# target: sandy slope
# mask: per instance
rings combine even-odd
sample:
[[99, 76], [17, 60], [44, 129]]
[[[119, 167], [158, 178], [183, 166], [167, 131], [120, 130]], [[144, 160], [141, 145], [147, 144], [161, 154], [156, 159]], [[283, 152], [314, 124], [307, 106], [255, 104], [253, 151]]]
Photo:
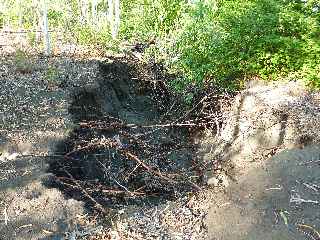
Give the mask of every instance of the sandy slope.
[[[232, 175], [234, 182], [229, 178], [230, 186], [225, 189], [225, 193], [218, 194], [215, 199], [207, 217], [209, 240], [225, 240], [240, 239], [247, 240], [261, 239], [265, 240], [286, 239], [320, 239], [319, 231], [320, 227], [320, 167], [319, 163], [320, 153], [319, 141], [320, 107], [318, 93], [310, 93], [305, 90], [297, 83], [289, 83], [276, 86], [268, 86], [260, 85], [252, 87], [237, 96], [234, 108], [230, 113], [230, 121], [225, 124], [219, 137], [206, 139], [207, 143], [213, 143], [213, 151], [204, 158], [213, 159], [219, 158], [224, 163], [226, 174]], [[217, 178], [217, 175], [213, 174], [213, 179]], [[215, 183], [212, 179], [210, 183]]]

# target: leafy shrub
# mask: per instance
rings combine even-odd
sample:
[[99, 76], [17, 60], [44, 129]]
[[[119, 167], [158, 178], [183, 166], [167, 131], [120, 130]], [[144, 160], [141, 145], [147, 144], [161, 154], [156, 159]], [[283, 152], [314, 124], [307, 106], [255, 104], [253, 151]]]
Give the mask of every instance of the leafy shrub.
[[74, 30], [76, 40], [77, 38], [77, 43], [82, 44], [87, 44], [92, 42], [96, 42], [95, 38], [95, 34], [93, 29], [88, 26], [76, 26]]
[[198, 2], [190, 13], [191, 20], [187, 22], [184, 32], [178, 37], [176, 45], [172, 48], [178, 57], [176, 61], [171, 64], [174, 68], [179, 69], [185, 77], [183, 81], [188, 84], [193, 83], [201, 85], [208, 81], [215, 82], [218, 86], [229, 89], [241, 88], [242, 78], [257, 75], [264, 79], [275, 80], [290, 76], [302, 79], [310, 86], [319, 87], [319, 66], [320, 50], [319, 11], [314, 9], [320, 1], [308, 1], [308, 4], [299, 1], [271, 0], [220, 0], [215, 6], [212, 1], [208, 3]]
[[139, 41], [147, 41], [151, 39], [159, 37], [163, 37], [175, 28], [175, 27], [186, 7], [185, 0], [160, 0], [156, 1], [146, 0], [137, 0], [135, 1], [123, 1], [122, 6], [122, 17], [120, 28], [120, 36], [125, 39]]
[[45, 76], [46, 81], [51, 85], [53, 85], [57, 84], [57, 81], [59, 77], [59, 72], [57, 68], [53, 66], [49, 66], [47, 70]]
[[88, 26], [77, 26], [77, 27], [73, 29], [74, 34], [73, 37], [75, 37], [78, 44], [87, 45], [94, 45], [102, 47], [117, 52], [118, 50], [117, 46], [119, 45], [118, 41], [114, 40], [111, 35], [109, 26], [107, 24], [100, 27], [102, 28], [99, 29], [95, 29], [91, 26], [87, 25]]
[[28, 41], [29, 42], [31, 46], [36, 46], [37, 42], [36, 34], [35, 32], [31, 32], [31, 31], [27, 33], [27, 37]]
[[[107, 8], [106, 1], [100, 2], [97, 7], [96, 24], [90, 22], [91, 11], [90, 4], [85, 19], [81, 19], [80, 2], [75, 0], [68, 1], [64, 0], [48, 4], [48, 14], [50, 27], [56, 27], [65, 31], [64, 38], [73, 43], [99, 45], [114, 50], [119, 50], [113, 46], [118, 46], [120, 41], [131, 42], [156, 42], [153, 46], [147, 50], [147, 56], [166, 63], [171, 72], [181, 76], [170, 84], [175, 88], [181, 90], [191, 88], [201, 87], [209, 83], [221, 88], [232, 90], [240, 88], [245, 80], [254, 76], [269, 80], [275, 80], [292, 78], [301, 79], [309, 86], [319, 88], [320, 82], [319, 72], [320, 40], [320, 0], [156, 0], [135, 0], [121, 1], [121, 20], [119, 41], [113, 41], [110, 34], [110, 28], [105, 15]], [[23, 17], [24, 25], [31, 28], [36, 22], [37, 16], [36, 12], [29, 11], [33, 8], [33, 1], [26, 0]], [[17, 10], [21, 8], [17, 3], [7, 8], [5, 14], [9, 16], [11, 22], [18, 23]]]
[[18, 49], [15, 53], [14, 57], [14, 61], [16, 69], [16, 71], [20, 72], [24, 74], [33, 72], [35, 68], [34, 64], [31, 59], [26, 52], [20, 49]]
[[48, 9], [48, 19], [50, 23], [51, 26], [53, 27], [57, 27], [61, 25], [62, 25], [64, 16], [63, 17], [63, 12], [60, 12], [56, 10], [52, 9]]
[[1, 29], [4, 25], [4, 14], [0, 12], [0, 27]]

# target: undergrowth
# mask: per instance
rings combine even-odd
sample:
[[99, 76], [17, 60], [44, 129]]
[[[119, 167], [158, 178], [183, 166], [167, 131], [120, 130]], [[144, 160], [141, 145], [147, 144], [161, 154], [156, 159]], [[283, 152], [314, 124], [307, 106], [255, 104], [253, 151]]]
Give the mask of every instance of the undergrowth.
[[33, 72], [35, 70], [35, 66], [33, 62], [27, 52], [23, 50], [19, 49], [14, 53], [14, 58], [13, 60], [15, 64], [16, 70], [18, 72], [25, 74]]

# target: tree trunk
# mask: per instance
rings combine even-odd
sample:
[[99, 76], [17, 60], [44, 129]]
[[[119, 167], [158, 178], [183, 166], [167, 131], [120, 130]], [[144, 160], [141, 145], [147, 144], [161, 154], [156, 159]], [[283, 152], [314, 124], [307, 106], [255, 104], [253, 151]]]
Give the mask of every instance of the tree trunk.
[[23, 1], [19, 0], [19, 6], [18, 21], [18, 31], [20, 32], [18, 36], [19, 38], [20, 48], [24, 47], [22, 45], [23, 41], [22, 40], [24, 36], [23, 32], [22, 34], [23, 28], [23, 11], [22, 2]]
[[107, 3], [107, 19], [111, 27], [113, 20], [113, 0], [108, 0]]
[[120, 24], [120, 0], [114, 0], [114, 21], [112, 31], [112, 35], [113, 39], [116, 39], [118, 35]]
[[45, 51], [45, 55], [50, 55], [50, 39], [48, 25], [47, 9], [47, 5], [46, 0], [43, 0], [43, 29], [44, 39]]
[[97, 22], [97, 0], [92, 0], [92, 25], [95, 26], [96, 26]]
[[23, 4], [21, 0], [19, 2], [19, 9], [18, 22], [19, 30], [22, 30], [23, 26], [22, 27], [23, 23]]
[[118, 35], [120, 23], [120, 0], [108, 0], [108, 4], [107, 19], [110, 25], [111, 33], [113, 39], [116, 39]]
[[87, 0], [79, 0], [79, 4], [81, 13], [80, 20], [81, 24], [85, 24], [88, 23], [89, 17], [89, 12], [88, 14], [89, 8], [89, 6]]
[[42, 19], [42, 17], [41, 10], [42, 12], [41, 3], [39, 4], [37, 1], [33, 0], [32, 3], [32, 10], [35, 14], [33, 19], [32, 28], [35, 32], [35, 45], [37, 45], [42, 39], [41, 32], [43, 28]]

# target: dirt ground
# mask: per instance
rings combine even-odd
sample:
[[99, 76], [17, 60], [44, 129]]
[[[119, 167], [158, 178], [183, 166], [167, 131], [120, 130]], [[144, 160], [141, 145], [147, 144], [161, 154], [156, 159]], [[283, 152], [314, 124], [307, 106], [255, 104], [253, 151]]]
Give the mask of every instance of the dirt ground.
[[[55, 147], [68, 133], [73, 128], [72, 121], [67, 113], [70, 92], [84, 84], [90, 84], [90, 80], [95, 78], [91, 75], [96, 73], [97, 63], [93, 61], [78, 61], [63, 57], [49, 59], [38, 57], [32, 57], [24, 64], [30, 64], [31, 72], [25, 73], [18, 69], [17, 62], [22, 61], [14, 56], [1, 56], [0, 73], [0, 113], [1, 119], [0, 138], [1, 142], [0, 147], [1, 153], [0, 157], [1, 171], [0, 193], [1, 210], [0, 235], [2, 239], [59, 239], [67, 232], [75, 227], [77, 221], [82, 219], [85, 213], [82, 202], [65, 198], [64, 194], [57, 189], [45, 187], [45, 183], [52, 181], [52, 175], [47, 172], [49, 159], [55, 151]], [[48, 72], [49, 67], [58, 72], [58, 78], [52, 78]], [[69, 77], [73, 80], [69, 86]]]
[[[17, 68], [17, 56], [2, 56], [1, 73], [1, 115], [3, 122], [1, 126], [1, 200], [2, 218], [0, 224], [1, 235], [6, 239], [109, 239], [113, 236], [117, 239], [152, 239], [156, 238], [171, 239], [178, 237], [189, 239], [203, 238], [207, 232], [203, 223], [204, 213], [200, 211], [195, 198], [188, 194], [195, 186], [193, 179], [197, 180], [190, 168], [194, 147], [188, 139], [189, 134], [185, 127], [157, 126], [161, 117], [164, 123], [169, 120], [176, 109], [183, 110], [178, 106], [170, 111], [161, 108], [166, 99], [162, 99], [157, 106], [162, 93], [157, 93], [152, 89], [162, 82], [157, 69], [141, 69], [140, 75], [132, 75], [129, 71], [130, 65], [124, 57], [120, 62], [111, 58], [98, 61], [59, 57], [55, 58], [36, 57], [28, 59], [28, 70]], [[175, 177], [175, 181], [171, 181], [170, 172], [178, 172], [185, 180]], [[92, 142], [94, 147], [82, 152], [80, 147]], [[118, 149], [104, 146], [108, 141], [116, 145]], [[111, 212], [101, 218], [101, 211], [105, 209]], [[131, 85], [138, 77], [141, 84]], [[145, 96], [149, 92], [155, 92], [155, 95]], [[132, 158], [124, 158], [119, 152]], [[144, 163], [139, 162], [139, 158], [144, 159]], [[100, 64], [105, 60], [108, 64]]]
[[233, 183], [223, 194], [218, 194], [211, 209], [208, 214], [207, 221], [209, 233], [209, 239], [215, 240], [240, 239], [246, 240], [263, 239], [267, 240], [276, 239], [319, 239], [320, 213], [319, 182], [320, 178], [319, 169], [320, 146], [308, 146], [302, 149], [297, 149], [285, 150], [275, 155], [264, 163], [266, 164], [262, 167], [251, 169], [247, 174], [240, 177], [237, 183]]
[[[58, 56], [50, 58], [40, 57], [30, 58], [31, 70], [26, 72], [17, 68], [17, 57], [11, 56], [1, 56], [0, 78], [0, 239], [185, 239], [231, 240], [236, 239], [320, 239], [320, 187], [319, 160], [320, 156], [319, 137], [320, 122], [319, 95], [305, 91], [294, 84], [288, 87], [260, 86], [241, 93], [234, 99], [234, 109], [224, 113], [224, 119], [229, 119], [207, 134], [194, 133], [184, 128], [158, 126], [160, 118], [162, 126], [177, 115], [184, 115], [176, 102], [167, 102], [163, 110], [157, 103], [162, 95], [147, 96], [148, 87], [131, 85], [136, 76], [120, 79], [107, 73], [127, 72], [128, 62], [122, 58], [122, 64], [109, 64], [101, 73], [101, 62], [114, 59], [82, 59]], [[84, 153], [78, 147], [106, 138], [117, 144], [117, 149], [96, 148]], [[157, 70], [146, 69], [140, 71], [139, 79], [150, 79], [149, 86], [156, 86], [161, 80]], [[184, 183], [179, 187], [163, 180], [173, 172], [184, 176]], [[128, 154], [129, 150], [148, 164], [146, 168], [127, 158], [123, 158], [119, 152]], [[93, 209], [98, 205], [112, 210], [112, 214], [101, 219], [101, 214]], [[208, 166], [207, 174], [198, 173], [193, 167], [198, 164]], [[60, 165], [71, 151], [73, 159], [69, 165]], [[123, 175], [130, 169], [135, 173], [130, 181]], [[121, 197], [110, 196], [110, 187], [121, 193]], [[108, 163], [105, 157], [106, 153], [119, 160]], [[148, 145], [137, 151], [137, 139]], [[111, 123], [101, 116], [107, 113], [112, 117]], [[106, 122], [116, 128], [106, 131]], [[154, 126], [149, 130], [142, 129], [141, 125]], [[92, 125], [92, 120], [99, 120], [98, 125]], [[141, 193], [152, 197], [136, 197]], [[84, 129], [90, 124], [90, 132]], [[66, 172], [72, 173], [71, 179]], [[95, 192], [92, 186], [98, 186]]]

